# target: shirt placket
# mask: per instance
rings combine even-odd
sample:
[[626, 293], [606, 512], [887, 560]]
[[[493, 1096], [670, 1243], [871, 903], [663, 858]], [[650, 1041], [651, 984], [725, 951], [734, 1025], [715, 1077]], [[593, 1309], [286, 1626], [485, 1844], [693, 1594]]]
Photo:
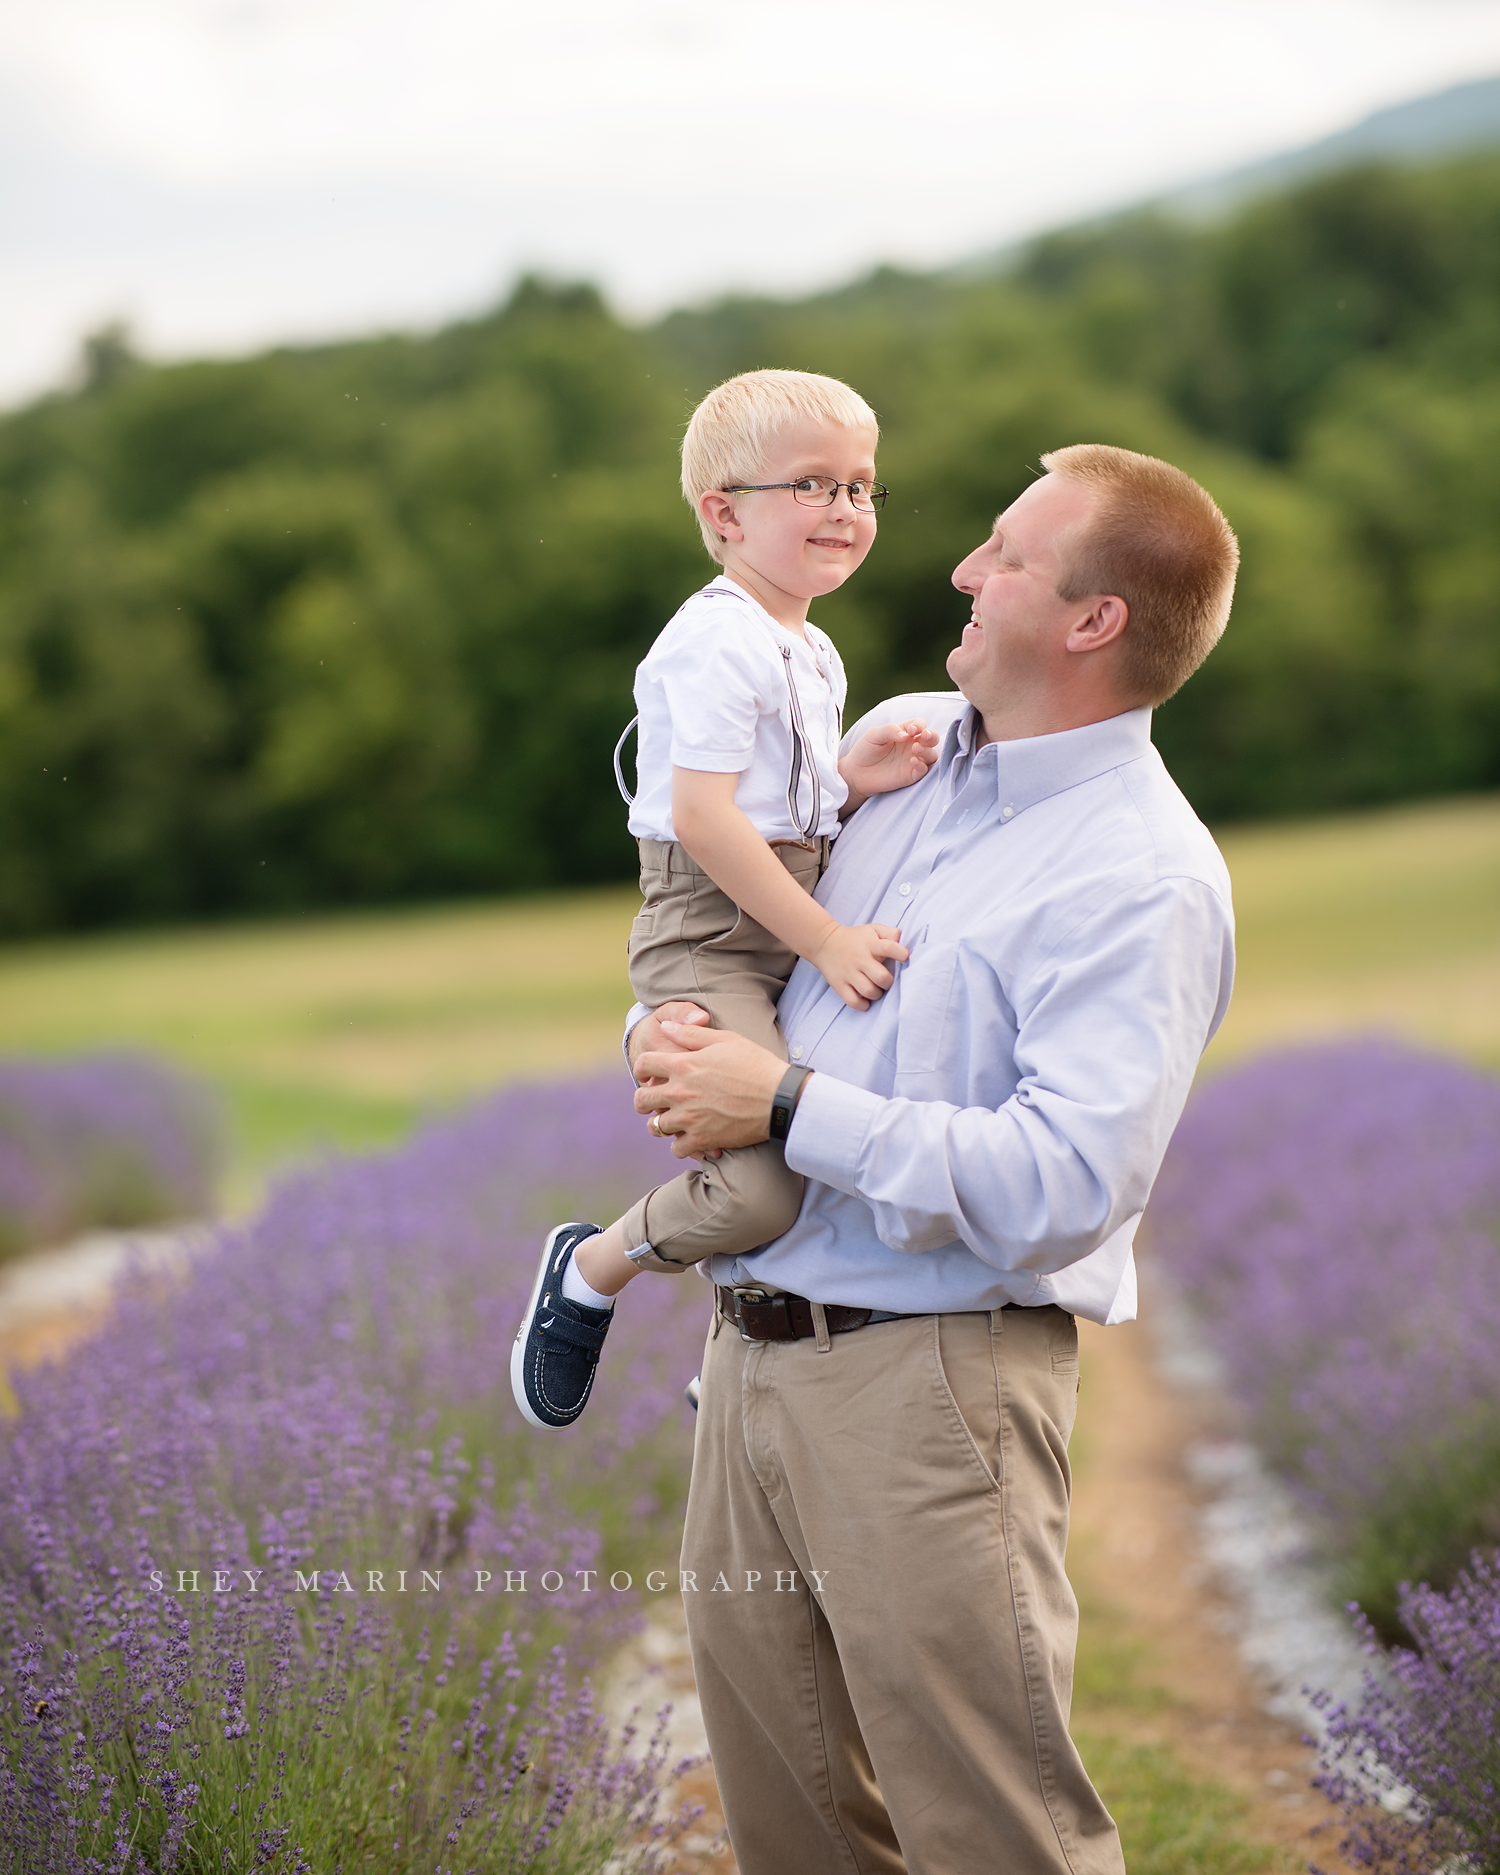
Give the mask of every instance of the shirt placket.
[[948, 799], [935, 801], [900, 873], [883, 899], [875, 921], [896, 925], [911, 931], [914, 938], [925, 934], [925, 927], [912, 923], [912, 914], [920, 910], [924, 887], [960, 844], [982, 831], [992, 816], [985, 810], [995, 796], [994, 759], [982, 750], [970, 757], [956, 756], [947, 779]]

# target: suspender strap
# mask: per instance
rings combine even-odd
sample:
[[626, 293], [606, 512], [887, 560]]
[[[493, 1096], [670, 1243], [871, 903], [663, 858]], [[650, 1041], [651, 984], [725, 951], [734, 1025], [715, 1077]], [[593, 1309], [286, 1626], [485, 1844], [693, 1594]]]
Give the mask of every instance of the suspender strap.
[[[808, 749], [799, 695], [794, 680], [791, 646], [780, 646], [788, 690], [792, 748], [787, 796], [790, 820], [804, 840], [812, 838], [816, 833], [821, 817], [821, 788], [816, 764]], [[805, 766], [810, 776], [811, 796], [808, 818], [804, 821], [799, 812], [801, 772]]]
[[618, 789], [627, 806], [633, 805], [636, 796], [627, 786], [623, 775], [622, 760], [625, 745], [633, 730], [637, 729], [639, 717], [634, 715], [625, 728], [615, 746], [613, 757], [613, 766]]
[[[817, 766], [809, 749], [799, 694], [794, 680], [792, 648], [778, 642], [788, 694], [791, 753], [787, 791], [789, 818], [803, 840], [815, 839], [821, 817], [821, 786]], [[614, 749], [613, 766], [618, 789], [627, 806], [634, 804], [635, 794], [627, 786], [623, 772], [623, 751], [632, 731], [637, 729], [640, 717], [634, 716], [624, 729]], [[804, 820], [799, 809], [804, 770], [810, 779], [811, 794], [808, 815]], [[732, 596], [751, 602], [747, 596], [721, 587]], [[839, 709], [840, 736], [842, 732], [842, 713]]]

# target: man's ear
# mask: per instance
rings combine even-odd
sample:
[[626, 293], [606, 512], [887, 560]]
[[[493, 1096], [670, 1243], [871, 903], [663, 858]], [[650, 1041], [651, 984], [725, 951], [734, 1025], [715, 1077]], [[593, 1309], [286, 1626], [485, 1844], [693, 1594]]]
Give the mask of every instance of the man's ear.
[[1100, 650], [1122, 639], [1129, 622], [1129, 606], [1118, 594], [1092, 598], [1088, 615], [1076, 621], [1070, 630], [1064, 648], [1071, 653], [1084, 653]]
[[743, 529], [738, 522], [733, 498], [721, 490], [710, 490], [699, 496], [697, 505], [699, 513], [721, 539], [738, 542], [744, 539]]

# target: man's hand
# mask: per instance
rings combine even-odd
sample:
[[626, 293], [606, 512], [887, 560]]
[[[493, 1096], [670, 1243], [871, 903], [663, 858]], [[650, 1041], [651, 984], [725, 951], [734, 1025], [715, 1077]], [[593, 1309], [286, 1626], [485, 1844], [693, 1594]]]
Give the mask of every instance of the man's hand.
[[786, 1070], [785, 1060], [734, 1032], [663, 1020], [660, 1024], [666, 1046], [641, 1053], [636, 1069], [644, 1079], [634, 1098], [637, 1112], [658, 1114], [661, 1133], [670, 1137], [674, 1156], [702, 1158], [720, 1150], [757, 1144], [768, 1139], [772, 1100]]
[[871, 924], [852, 928], [835, 924], [817, 949], [809, 954], [809, 959], [850, 1008], [866, 1011], [874, 1000], [891, 987], [894, 978], [885, 961], [907, 962], [909, 953], [901, 944], [899, 928]]
[[707, 1011], [697, 1005], [683, 1001], [667, 1002], [639, 1021], [630, 1031], [627, 1048], [631, 1069], [639, 1081], [642, 1077], [639, 1065], [640, 1057], [647, 1051], [658, 1052], [675, 1050], [678, 1044], [666, 1035], [662, 1025], [667, 1022], [685, 1026], [708, 1027], [710, 1020]]
[[901, 723], [876, 726], [865, 733], [839, 764], [839, 772], [850, 792], [844, 813], [851, 812], [872, 795], [904, 788], [922, 779], [938, 757], [938, 738], [921, 719], [910, 719]]

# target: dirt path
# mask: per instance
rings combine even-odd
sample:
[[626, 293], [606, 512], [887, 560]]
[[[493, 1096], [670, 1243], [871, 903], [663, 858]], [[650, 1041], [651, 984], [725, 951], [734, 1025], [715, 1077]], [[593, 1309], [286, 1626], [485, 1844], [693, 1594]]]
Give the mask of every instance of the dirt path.
[[1169, 1744], [1191, 1770], [1238, 1791], [1250, 1807], [1245, 1831], [1332, 1871], [1344, 1867], [1336, 1852], [1338, 1826], [1322, 1797], [1308, 1787], [1314, 1760], [1296, 1728], [1264, 1711], [1264, 1691], [1241, 1661], [1235, 1642], [1236, 1612], [1209, 1580], [1194, 1534], [1203, 1503], [1188, 1481], [1181, 1457], [1189, 1443], [1237, 1432], [1227, 1408], [1207, 1393], [1174, 1391], [1154, 1372], [1148, 1331], [1141, 1323], [1105, 1330], [1080, 1322], [1082, 1376], [1073, 1523], [1073, 1575], [1121, 1640], [1140, 1647], [1140, 1675], [1170, 1696], [1158, 1709], [1131, 1714], [1132, 1737]]

